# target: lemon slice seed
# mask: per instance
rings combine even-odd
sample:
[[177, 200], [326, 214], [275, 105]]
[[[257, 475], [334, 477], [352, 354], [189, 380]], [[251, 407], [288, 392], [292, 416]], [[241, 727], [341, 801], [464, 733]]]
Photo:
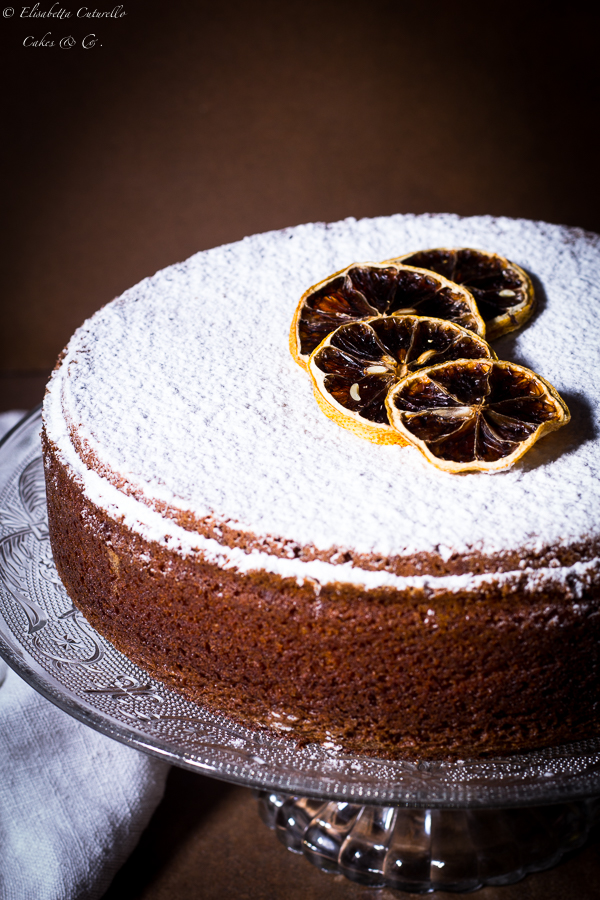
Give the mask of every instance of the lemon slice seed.
[[417, 362], [418, 365], [422, 365], [433, 356], [437, 353], [435, 349], [431, 349], [424, 352], [418, 357]]

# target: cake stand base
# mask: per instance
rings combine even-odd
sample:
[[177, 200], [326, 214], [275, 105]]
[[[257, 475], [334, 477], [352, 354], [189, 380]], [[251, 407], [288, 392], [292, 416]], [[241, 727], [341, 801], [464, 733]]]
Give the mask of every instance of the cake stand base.
[[332, 801], [317, 800], [264, 791], [258, 794], [261, 817], [290, 851], [303, 854], [314, 865], [326, 871], [342, 874], [353, 881], [368, 885], [415, 893], [428, 893], [438, 890], [462, 892], [472, 891], [486, 885], [503, 885], [516, 882], [529, 873], [546, 869], [556, 864], [565, 853], [582, 845], [600, 813], [600, 799], [583, 800], [556, 805], [509, 809], [426, 809], [368, 806]]

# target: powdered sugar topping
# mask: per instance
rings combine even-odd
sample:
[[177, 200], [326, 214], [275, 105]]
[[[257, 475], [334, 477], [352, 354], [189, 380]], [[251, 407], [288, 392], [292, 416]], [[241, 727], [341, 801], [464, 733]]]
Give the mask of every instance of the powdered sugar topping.
[[[121, 474], [147, 498], [245, 531], [320, 548], [353, 548], [361, 554], [402, 555], [480, 551], [485, 554], [571, 543], [597, 534], [600, 497], [598, 434], [600, 346], [600, 238], [575, 230], [530, 221], [442, 216], [405, 216], [304, 226], [257, 236], [197, 255], [140, 283], [86, 322], [73, 337], [63, 364], [53, 379], [43, 412], [48, 433], [98, 502], [99, 486], [73, 449], [67, 425], [69, 419], [102, 464]], [[495, 475], [450, 475], [430, 467], [415, 449], [373, 445], [338, 427], [319, 412], [306, 374], [293, 362], [288, 349], [288, 330], [297, 301], [305, 288], [354, 261], [379, 260], [433, 246], [472, 246], [499, 252], [526, 268], [542, 287], [540, 309], [530, 324], [493, 344], [498, 356], [529, 366], [555, 385], [572, 411], [571, 425], [541, 440], [513, 470]], [[152, 526], [142, 504], [114, 489], [109, 504], [155, 540], [165, 540], [159, 517]]]

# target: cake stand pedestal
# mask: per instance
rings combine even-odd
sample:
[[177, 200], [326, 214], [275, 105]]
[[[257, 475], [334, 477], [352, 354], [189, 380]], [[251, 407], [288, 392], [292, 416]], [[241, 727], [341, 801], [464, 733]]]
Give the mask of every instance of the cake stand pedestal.
[[259, 793], [259, 808], [262, 819], [290, 851], [303, 854], [315, 866], [325, 871], [341, 874], [353, 881], [374, 887], [385, 887], [412, 893], [429, 893], [437, 890], [461, 892], [472, 891], [484, 886], [505, 885], [518, 881], [527, 874], [552, 867], [568, 852], [582, 846], [600, 814], [600, 800], [584, 800], [563, 804], [516, 809], [429, 809], [367, 806], [335, 801], [317, 800], [264, 791]]
[[430, 892], [437, 889], [465, 891], [484, 885], [507, 884], [557, 862], [564, 853], [582, 844], [597, 815], [600, 789], [600, 738], [501, 759], [426, 762], [390, 761], [342, 754], [317, 744], [300, 747], [272, 732], [248, 729], [183, 699], [125, 657], [92, 628], [72, 604], [55, 570], [48, 538], [44, 482], [39, 437], [41, 415], [36, 409], [0, 442], [0, 655], [25, 681], [66, 712], [112, 738], [183, 767], [259, 790], [262, 816], [291, 850], [302, 852], [316, 865], [363, 883], [416, 892]]

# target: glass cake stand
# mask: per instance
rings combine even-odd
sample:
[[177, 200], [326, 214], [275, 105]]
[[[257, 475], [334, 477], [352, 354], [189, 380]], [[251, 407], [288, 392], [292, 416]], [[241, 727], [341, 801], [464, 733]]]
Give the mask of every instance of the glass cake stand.
[[600, 790], [600, 738], [499, 759], [419, 762], [390, 761], [345, 754], [318, 744], [301, 747], [269, 731], [250, 730], [179, 697], [114, 649], [74, 608], [55, 570], [48, 538], [44, 482], [39, 437], [41, 414], [37, 408], [12, 430], [0, 444], [0, 655], [30, 685], [66, 712], [112, 738], [180, 766], [256, 789], [262, 817], [292, 851], [302, 852], [321, 869], [340, 872], [358, 882], [408, 891], [471, 890], [486, 884], [506, 884], [556, 863], [565, 852], [582, 844], [598, 815]]

